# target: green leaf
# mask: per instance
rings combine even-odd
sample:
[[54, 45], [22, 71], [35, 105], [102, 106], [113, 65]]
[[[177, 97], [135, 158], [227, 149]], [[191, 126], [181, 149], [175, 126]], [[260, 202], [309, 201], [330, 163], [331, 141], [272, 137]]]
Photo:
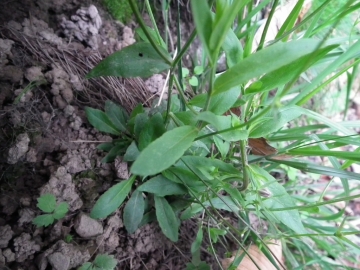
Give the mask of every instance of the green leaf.
[[108, 133], [115, 135], [120, 135], [121, 133], [111, 121], [107, 115], [102, 111], [97, 109], [94, 109], [89, 107], [85, 107], [85, 110], [87, 118], [91, 125], [93, 126], [100, 131]]
[[46, 213], [51, 213], [55, 210], [56, 204], [56, 199], [54, 195], [50, 194], [44, 194], [37, 199], [38, 202], [37, 207], [41, 210]]
[[225, 72], [216, 79], [214, 85], [213, 96], [227, 91], [233, 87], [246, 83], [250, 80], [289, 64], [303, 56], [308, 54], [317, 49], [320, 41], [309, 39], [301, 39], [299, 40], [293, 41], [286, 43], [277, 43], [263, 49], [249, 56]]
[[140, 151], [144, 149], [153, 141], [161, 136], [166, 130], [164, 123], [163, 116], [159, 113], [157, 113], [151, 117], [146, 123], [142, 129], [139, 136], [139, 149]]
[[203, 66], [195, 66], [194, 70], [194, 74], [198, 75], [202, 74], [204, 70]]
[[223, 44], [222, 47], [226, 55], [226, 59], [228, 68], [230, 68], [235, 65], [239, 63], [242, 60], [243, 56], [243, 49], [241, 44], [239, 40], [233, 30], [230, 28], [226, 36]]
[[142, 192], [139, 192], [139, 187], [138, 189], [134, 191], [128, 202], [126, 204], [124, 209], [123, 220], [125, 227], [129, 234], [133, 233], [137, 230], [142, 219], [144, 214], [144, 210], [145, 204], [144, 199], [142, 195]]
[[195, 174], [188, 170], [187, 169], [176, 166], [177, 167], [172, 167], [162, 173], [166, 178], [176, 183], [180, 183], [183, 184], [188, 187], [193, 191], [200, 192], [202, 192], [206, 190], [207, 186], [205, 186], [203, 182], [199, 180], [199, 179]]
[[46, 227], [50, 225], [54, 222], [54, 218], [52, 214], [43, 214], [45, 215], [40, 215], [34, 218], [32, 222], [38, 227], [42, 227], [42, 226]]
[[[161, 72], [170, 68], [170, 67], [149, 43], [144, 42], [140, 42], [132, 45], [128, 46], [123, 49], [112, 54], [103, 60], [93, 69], [87, 74], [86, 78], [91, 78], [105, 76], [119, 76], [127, 78], [128, 77], [149, 77], [155, 74], [161, 73]], [[158, 48], [162, 49], [166, 55], [168, 53], [160, 47]]]
[[116, 211], [116, 210], [123, 202], [130, 191], [133, 183], [134, 183], [135, 177], [132, 177], [127, 180], [122, 181], [119, 183], [113, 186], [104, 193], [100, 197], [95, 204], [90, 214], [91, 218], [97, 219], [101, 219], [106, 217], [112, 213]]
[[141, 152], [139, 156], [134, 163], [131, 168], [131, 173], [144, 176], [157, 174], [166, 169], [175, 163], [184, 153], [192, 144], [197, 135], [198, 131], [195, 127], [188, 126], [174, 128], [174, 129], [165, 133], [159, 138], [154, 141], [146, 148]]
[[119, 130], [123, 132], [127, 131], [126, 127], [127, 121], [129, 117], [127, 113], [123, 108], [111, 101], [107, 100], [105, 103], [105, 112], [106, 114], [112, 122], [115, 127]]
[[165, 236], [169, 238], [171, 241], [176, 242], [178, 241], [178, 232], [180, 223], [175, 215], [174, 211], [173, 210], [165, 198], [156, 196], [154, 196], [155, 203], [156, 215], [158, 221], [161, 229]]
[[[219, 131], [233, 127], [232, 123], [232, 119], [233, 117], [231, 115], [227, 116], [220, 116], [216, 115], [209, 111], [205, 111], [200, 113], [197, 117], [197, 119], [209, 123], [215, 127], [217, 131]], [[232, 142], [233, 141], [245, 140], [248, 138], [248, 134], [247, 130], [233, 130], [219, 134], [220, 137], [226, 141]]]
[[68, 203], [64, 202], [61, 202], [55, 209], [54, 214], [53, 212], [53, 217], [56, 219], [60, 219], [64, 217], [65, 217], [65, 216], [68, 211]]
[[211, 36], [213, 23], [212, 14], [211, 14], [209, 5], [207, 0], [198, 0], [196, 1], [191, 1], [190, 3], [194, 21], [196, 28], [197, 33], [207, 54], [209, 59], [210, 59], [210, 63], [214, 61], [212, 55], [209, 45]]
[[191, 253], [193, 254], [198, 250], [201, 248], [201, 244], [203, 240], [203, 228], [200, 226], [196, 236], [196, 238], [192, 244], [191, 247]]
[[114, 270], [117, 264], [117, 260], [113, 258], [115, 257], [112, 255], [102, 254], [98, 254], [100, 255], [97, 255], [93, 263], [96, 267], [102, 270]]
[[183, 67], [182, 70], [182, 77], [184, 78], [188, 76], [189, 74], [189, 69]]
[[91, 262], [87, 262], [85, 263], [80, 267], [76, 270], [94, 270], [93, 264]]
[[96, 148], [99, 150], [106, 151], [104, 152], [109, 152], [114, 146], [115, 145], [111, 142], [107, 142], [109, 143], [103, 143], [99, 144]]
[[337, 47], [337, 45], [332, 45], [318, 50], [316, 57], [309, 58], [310, 55], [306, 55], [298, 59], [287, 65], [266, 74], [257, 82], [257, 85], [252, 84], [252, 87], [247, 89], [246, 94], [262, 92], [269, 91], [284, 85], [294, 78], [294, 76], [298, 74], [305, 66], [309, 67], [324, 57], [330, 51]]
[[269, 118], [264, 122], [262, 122], [254, 127], [250, 125], [249, 130], [249, 137], [252, 138], [258, 138], [263, 137], [278, 130], [284, 126], [287, 123], [303, 114], [303, 112], [296, 106], [286, 106], [288, 107], [281, 108], [273, 117]]
[[[160, 45], [162, 48], [166, 49], [167, 47], [164, 41], [160, 38], [160, 41], [158, 37], [159, 37], [156, 33], [156, 31], [148, 26], [145, 26], [147, 30], [148, 33], [152, 36], [153, 40], [157, 42], [157, 45]], [[141, 28], [137, 28], [135, 31], [139, 36], [142, 40], [149, 43], [150, 42], [146, 35], [145, 34], [143, 29]]]
[[108, 154], [101, 160], [102, 163], [106, 163], [113, 162], [117, 156], [122, 156], [122, 155], [124, 152], [124, 148], [125, 148], [124, 144], [117, 144], [113, 147], [112, 147]]
[[189, 80], [189, 84], [192, 86], [198, 86], [198, 80], [196, 76], [192, 76]]
[[135, 118], [134, 132], [135, 138], [139, 141], [140, 134], [145, 127], [149, 119], [148, 115], [145, 113], [139, 113], [141, 114], [137, 114]]
[[[271, 194], [269, 198], [264, 199], [263, 202], [264, 206], [268, 209], [273, 208], [277, 208], [294, 207], [295, 204], [292, 198], [286, 191], [284, 187], [277, 182], [275, 178], [271, 176], [268, 172], [261, 168], [256, 165], [250, 165], [249, 168], [250, 176], [254, 181], [259, 183], [265, 185]], [[299, 234], [304, 234], [308, 233], [304, 227], [298, 211], [296, 210], [287, 210], [283, 211], [272, 211], [271, 214], [275, 216], [279, 221], [295, 232]]]
[[184, 194], [187, 192], [186, 188], [182, 185], [173, 182], [161, 175], [149, 179], [149, 180], [137, 188], [140, 191], [152, 193], [160, 197], [163, 197], [169, 195], [179, 195]]
[[125, 154], [123, 158], [123, 161], [127, 162], [131, 162], [136, 160], [140, 153], [139, 149], [138, 149], [135, 141], [133, 141], [127, 149]]

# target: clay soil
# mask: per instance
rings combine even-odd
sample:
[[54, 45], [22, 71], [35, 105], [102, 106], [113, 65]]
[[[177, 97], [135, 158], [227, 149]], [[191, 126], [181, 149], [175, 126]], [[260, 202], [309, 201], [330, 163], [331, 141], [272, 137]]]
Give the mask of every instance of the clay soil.
[[[0, 269], [76, 269], [85, 262], [92, 261], [97, 254], [111, 254], [118, 261], [117, 269], [184, 269], [186, 264], [191, 261], [190, 246], [196, 234], [196, 221], [185, 222], [181, 227], [180, 240], [175, 244], [166, 239], [157, 224], [153, 223], [143, 226], [130, 236], [126, 231], [122, 222], [121, 209], [105, 220], [95, 221], [88, 216], [97, 198], [114, 183], [127, 177], [127, 165], [118, 160], [109, 164], [100, 163], [105, 154], [95, 148], [99, 142], [110, 141], [110, 137], [98, 132], [89, 125], [85, 116], [84, 106], [101, 107], [107, 98], [119, 103], [129, 110], [140, 102], [148, 105], [161, 84], [161, 76], [152, 81], [113, 79], [87, 81], [83, 77], [98, 61], [110, 53], [134, 42], [133, 23], [126, 26], [116, 23], [98, 2], [84, 0], [34, 1], [27, 0], [17, 1], [6, 0], [0, 2], [0, 175]], [[54, 194], [58, 202], [66, 201], [70, 206], [66, 217], [45, 228], [37, 228], [32, 222], [33, 218], [41, 213], [37, 206], [37, 198], [44, 193]]]

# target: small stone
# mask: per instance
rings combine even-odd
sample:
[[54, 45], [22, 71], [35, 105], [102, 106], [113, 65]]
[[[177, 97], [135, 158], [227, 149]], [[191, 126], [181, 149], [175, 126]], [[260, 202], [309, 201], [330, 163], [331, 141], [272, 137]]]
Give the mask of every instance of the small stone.
[[55, 252], [47, 257], [48, 260], [54, 270], [65, 270], [69, 269], [70, 261], [70, 259], [69, 258], [64, 256], [63, 254], [59, 252]]
[[85, 214], [84, 213], [80, 213], [76, 218], [74, 228], [78, 235], [84, 238], [89, 238], [97, 236], [103, 233], [103, 227], [101, 223], [91, 218]]
[[33, 66], [29, 68], [25, 71], [25, 78], [31, 82], [34, 81], [40, 81], [45, 80], [45, 77], [41, 70], [41, 67], [35, 66]]
[[3, 251], [3, 255], [5, 258], [7, 263], [9, 263], [15, 261], [15, 254], [10, 250], [12, 249], [8, 248]]
[[10, 226], [8, 225], [4, 225], [6, 226], [0, 226], [0, 248], [6, 248], [8, 246], [8, 242], [11, 240], [13, 233]]

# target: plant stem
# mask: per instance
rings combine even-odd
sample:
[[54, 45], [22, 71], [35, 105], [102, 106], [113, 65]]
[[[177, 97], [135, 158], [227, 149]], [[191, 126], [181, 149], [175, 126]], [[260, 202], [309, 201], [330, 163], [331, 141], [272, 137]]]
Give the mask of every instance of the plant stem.
[[140, 13], [137, 7], [135, 0], [128, 0], [134, 14], [137, 20], [144, 32], [144, 33], [153, 47], [157, 52], [164, 60], [167, 64], [172, 65], [172, 61], [171, 61], [166, 53], [162, 50], [160, 48], [157, 44], [157, 43], [153, 38], [148, 31]]
[[194, 29], [191, 34], [187, 41], [179, 52], [175, 59], [174, 58], [172, 66], [175, 67], [177, 63], [181, 60], [183, 56], [188, 49], [195, 38], [196, 36], [196, 30]]
[[157, 25], [151, 9], [151, 7], [149, 3], [149, 0], [146, 0], [145, 3], [150, 19], [155, 30], [156, 35], [157, 35], [159, 45], [162, 38], [157, 27]]
[[242, 191], [246, 190], [249, 184], [248, 164], [246, 149], [246, 141], [244, 140], [240, 140], [240, 151], [242, 164], [243, 172], [243, 184], [241, 188], [240, 187], [240, 191]]
[[262, 34], [257, 51], [261, 50], [263, 48], [267, 32], [270, 25], [270, 23], [274, 14], [279, 1], [280, 0], [275, 0], [274, 2], [271, 10], [267, 20], [263, 31]]

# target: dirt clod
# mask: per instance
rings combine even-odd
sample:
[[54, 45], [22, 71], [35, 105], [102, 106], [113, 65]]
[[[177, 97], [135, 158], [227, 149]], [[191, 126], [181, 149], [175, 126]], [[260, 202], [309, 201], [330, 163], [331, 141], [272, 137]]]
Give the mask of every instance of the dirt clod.
[[29, 148], [29, 145], [30, 139], [27, 133], [21, 133], [23, 134], [19, 134], [16, 139], [16, 144], [12, 147], [9, 150], [7, 162], [10, 164], [14, 164], [16, 163], [25, 155]]
[[83, 213], [80, 213], [75, 220], [75, 222], [74, 227], [77, 234], [83, 238], [89, 238], [97, 236], [103, 233], [103, 227], [101, 223], [91, 218], [87, 215]]

